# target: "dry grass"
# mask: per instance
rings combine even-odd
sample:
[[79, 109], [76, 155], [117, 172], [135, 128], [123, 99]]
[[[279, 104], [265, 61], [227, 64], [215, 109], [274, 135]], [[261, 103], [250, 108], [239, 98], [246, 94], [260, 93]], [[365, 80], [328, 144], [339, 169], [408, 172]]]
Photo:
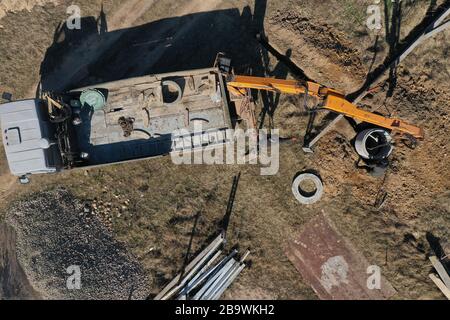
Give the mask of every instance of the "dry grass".
[[[21, 11], [17, 13], [8, 13], [2, 20], [2, 24], [6, 27], [0, 30], [0, 64], [2, 68], [0, 75], [0, 93], [5, 91], [13, 93], [13, 99], [20, 99], [34, 96], [33, 88], [37, 88], [40, 75], [40, 64], [43, 60], [45, 55], [46, 49], [52, 45], [54, 33], [59, 23], [67, 17], [66, 8], [73, 2], [68, 0], [63, 0], [60, 5], [47, 4], [43, 7], [39, 6], [35, 7], [32, 12], [25, 11]], [[76, 2], [82, 9], [82, 17], [91, 16], [97, 17], [100, 11], [102, 1], [106, 11], [112, 10], [119, 5], [111, 0], [104, 1], [98, 0], [93, 1], [81, 0]]]

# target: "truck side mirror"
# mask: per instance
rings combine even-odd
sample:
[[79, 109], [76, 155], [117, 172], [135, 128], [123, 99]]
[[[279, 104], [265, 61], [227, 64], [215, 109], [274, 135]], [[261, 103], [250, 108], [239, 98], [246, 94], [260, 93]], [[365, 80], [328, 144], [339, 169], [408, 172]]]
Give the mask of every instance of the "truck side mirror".
[[30, 181], [29, 177], [25, 175], [23, 175], [19, 177], [19, 180], [20, 184], [28, 184]]
[[11, 102], [12, 100], [13, 95], [12, 94], [7, 92], [3, 92], [2, 95], [2, 99], [7, 100], [5, 101]]

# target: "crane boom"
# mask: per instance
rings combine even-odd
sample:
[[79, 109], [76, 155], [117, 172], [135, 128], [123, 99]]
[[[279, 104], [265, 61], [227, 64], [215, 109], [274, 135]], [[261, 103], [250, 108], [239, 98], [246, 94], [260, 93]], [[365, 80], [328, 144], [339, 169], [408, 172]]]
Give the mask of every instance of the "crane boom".
[[323, 101], [323, 107], [330, 110], [358, 120], [369, 123], [404, 134], [408, 134], [418, 139], [424, 139], [424, 134], [422, 129], [398, 119], [392, 119], [367, 111], [359, 109], [356, 105], [348, 101], [343, 94], [336, 90], [325, 87], [313, 82], [308, 81], [303, 83], [296, 80], [286, 80], [271, 78], [235, 75], [237, 76], [231, 76], [227, 82], [227, 86], [230, 92], [235, 95], [245, 95], [247, 89], [265, 90], [266, 91], [296, 95], [305, 94], [315, 97]]

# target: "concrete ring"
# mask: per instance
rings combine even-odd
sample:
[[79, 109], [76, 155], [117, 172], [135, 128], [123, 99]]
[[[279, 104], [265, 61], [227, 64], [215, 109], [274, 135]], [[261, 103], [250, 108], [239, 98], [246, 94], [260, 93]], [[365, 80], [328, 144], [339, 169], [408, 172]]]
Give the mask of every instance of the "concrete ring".
[[[312, 204], [318, 201], [322, 197], [323, 191], [323, 184], [321, 180], [317, 175], [310, 173], [302, 173], [297, 176], [294, 180], [292, 186], [292, 191], [295, 197], [300, 203], [305, 204]], [[311, 192], [307, 192], [303, 190], [301, 190], [300, 185], [303, 181], [306, 181], [309, 180], [313, 182], [315, 186], [315, 191]]]
[[168, 98], [164, 96], [164, 89], [163, 92], [163, 103], [167, 105], [170, 105], [175, 104], [180, 102], [183, 96], [183, 91], [181, 87], [177, 82], [170, 80], [165, 80], [160, 84], [164, 87], [165, 86], [169, 87], [170, 86], [177, 91], [177, 98], [172, 101], [166, 101], [165, 98]]

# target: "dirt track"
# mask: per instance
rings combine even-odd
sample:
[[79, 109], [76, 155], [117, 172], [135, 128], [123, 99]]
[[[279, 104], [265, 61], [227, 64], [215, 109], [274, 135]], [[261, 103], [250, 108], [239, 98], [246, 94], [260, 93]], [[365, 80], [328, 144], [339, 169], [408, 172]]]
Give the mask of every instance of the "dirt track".
[[40, 298], [39, 294], [35, 291], [28, 281], [27, 277], [17, 259], [16, 248], [16, 235], [13, 229], [2, 222], [0, 226], [0, 297], [3, 299], [31, 299]]
[[[32, 193], [42, 188], [67, 187], [83, 200], [102, 202], [98, 215], [137, 258], [152, 280], [151, 291], [155, 292], [180, 269], [192, 227], [192, 217], [197, 210], [203, 213], [195, 243], [196, 251], [216, 232], [225, 206], [231, 178], [238, 170], [244, 172], [230, 229], [230, 242], [253, 248], [251, 267], [227, 294], [227, 298], [282, 298], [291, 299], [316, 298], [281, 251], [283, 244], [297, 232], [302, 225], [323, 209], [330, 213], [340, 230], [369, 261], [383, 267], [383, 274], [399, 292], [394, 298], [442, 298], [429, 280], [426, 256], [431, 252], [427, 240], [429, 233], [449, 239], [450, 188], [448, 126], [449, 77], [448, 48], [450, 34], [447, 30], [419, 48], [398, 70], [397, 85], [392, 96], [387, 98], [387, 85], [363, 101], [363, 107], [377, 107], [383, 113], [387, 107], [393, 114], [424, 127], [428, 138], [415, 150], [409, 150], [398, 140], [386, 181], [375, 179], [354, 166], [356, 158], [350, 139], [344, 130], [334, 131], [322, 140], [313, 156], [305, 156], [298, 145], [283, 145], [280, 174], [269, 178], [258, 176], [256, 169], [249, 167], [176, 167], [167, 159], [77, 173], [67, 173], [57, 177], [36, 177], [31, 185], [21, 190], [20, 194]], [[261, 58], [263, 51], [254, 39], [254, 31], [262, 26], [271, 43], [283, 54], [292, 49], [291, 59], [312, 79], [348, 92], [358, 89], [371, 65], [382, 62], [389, 49], [382, 34], [378, 47], [374, 48], [375, 34], [361, 34], [350, 28], [340, 1], [329, 1], [325, 6], [313, 1], [268, 2], [265, 16], [255, 18], [253, 1], [196, 1], [182, 2], [129, 0], [114, 6], [110, 0], [105, 4], [108, 32], [104, 35], [84, 33], [80, 40], [76, 34], [52, 44], [52, 31], [35, 31], [46, 36], [47, 45], [35, 44], [36, 53], [22, 57], [32, 65], [15, 65], [12, 70], [19, 76], [2, 78], [1, 88], [14, 88], [24, 96], [33, 96], [36, 80], [23, 88], [14, 82], [41, 68], [46, 86], [53, 87], [104, 81], [143, 74], [210, 66], [217, 51], [225, 51], [232, 56], [238, 71], [292, 78], [285, 66], [271, 56]], [[311, 167], [319, 171], [325, 184], [325, 199], [313, 207], [302, 208], [293, 200], [289, 188], [295, 172]], [[300, 100], [294, 97], [282, 97], [272, 120], [283, 136], [303, 137], [307, 119], [299, 111]], [[402, 26], [403, 37], [422, 19], [427, 6], [424, 2], [407, 9]], [[36, 7], [33, 12], [17, 14], [16, 20], [32, 21], [46, 14]], [[380, 211], [372, 206], [380, 188], [388, 192], [387, 202]], [[100, 6], [93, 1], [91, 13], [97, 18]], [[6, 174], [1, 181], [14, 182]], [[8, 15], [0, 24], [13, 21]], [[364, 9], [364, 0], [356, 2]]]

